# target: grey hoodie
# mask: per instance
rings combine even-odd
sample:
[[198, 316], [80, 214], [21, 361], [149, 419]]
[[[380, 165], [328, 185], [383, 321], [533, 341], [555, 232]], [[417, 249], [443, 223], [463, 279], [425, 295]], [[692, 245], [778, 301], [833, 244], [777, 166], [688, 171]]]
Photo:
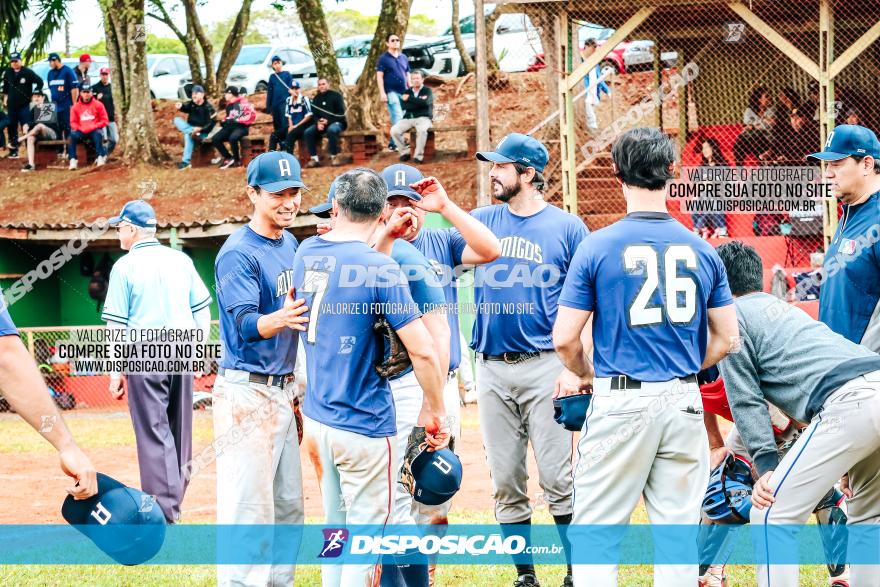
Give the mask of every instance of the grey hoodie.
[[819, 412], [828, 396], [848, 381], [860, 375], [880, 369], [880, 356], [865, 347], [856, 344], [835, 333], [826, 324], [814, 320], [801, 310], [771, 295], [759, 292], [736, 298], [735, 302], [742, 345], [740, 351], [727, 356], [718, 366], [723, 377], [728, 400], [737, 427], [760, 475], [778, 467], [779, 459], [767, 405], [768, 401], [797, 421], [807, 423]]

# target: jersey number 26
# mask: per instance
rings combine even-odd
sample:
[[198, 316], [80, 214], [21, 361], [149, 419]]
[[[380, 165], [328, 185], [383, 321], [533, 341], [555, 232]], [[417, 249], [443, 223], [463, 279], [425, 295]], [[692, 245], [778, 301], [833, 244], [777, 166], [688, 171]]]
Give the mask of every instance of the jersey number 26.
[[[624, 262], [627, 273], [644, 271], [646, 278], [629, 309], [629, 326], [649, 326], [659, 324], [663, 321], [665, 313], [671, 323], [690, 323], [696, 312], [696, 301], [697, 285], [690, 275], [678, 276], [679, 261], [690, 269], [697, 269], [697, 258], [691, 247], [683, 245], [672, 245], [666, 251], [663, 258], [665, 279], [662, 306], [650, 306], [650, 301], [659, 285], [659, 255], [655, 249], [647, 245], [631, 245], [624, 250]], [[681, 302], [678, 295], [683, 294]]]

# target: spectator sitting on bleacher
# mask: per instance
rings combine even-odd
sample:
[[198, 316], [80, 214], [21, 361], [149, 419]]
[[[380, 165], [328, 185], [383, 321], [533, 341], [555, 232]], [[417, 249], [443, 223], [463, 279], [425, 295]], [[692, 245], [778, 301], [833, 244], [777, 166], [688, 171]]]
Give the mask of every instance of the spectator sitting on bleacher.
[[776, 145], [774, 149], [778, 162], [787, 165], [807, 165], [805, 157], [821, 146], [819, 128], [817, 123], [812, 120], [810, 106], [805, 103], [794, 108], [790, 113], [789, 120], [791, 127], [791, 131], [784, 141], [775, 141]]
[[294, 143], [299, 140], [302, 140], [305, 132], [312, 123], [313, 119], [310, 100], [300, 92], [300, 85], [297, 81], [293, 80], [289, 91], [289, 95], [286, 101], [284, 109], [286, 129], [284, 144], [284, 149], [288, 152], [295, 155], [294, 150]]
[[45, 96], [41, 90], [34, 90], [32, 105], [30, 111], [30, 121], [23, 126], [23, 136], [19, 138], [19, 142], [26, 142], [26, 147], [28, 163], [22, 168], [23, 173], [35, 170], [35, 143], [40, 140], [56, 140], [60, 135], [57, 113], [53, 103], [44, 103]]
[[108, 115], [108, 124], [104, 131], [107, 147], [108, 156], [112, 153], [119, 141], [118, 130], [115, 120], [115, 108], [113, 100], [110, 78], [110, 67], [102, 67], [100, 70], [100, 81], [92, 86], [93, 95], [104, 105]]
[[[726, 220], [724, 213], [693, 213], [694, 232], [705, 239], [724, 237], [728, 235]], [[719, 142], [714, 138], [706, 138], [700, 143], [701, 155], [701, 166], [729, 166], [722, 153]]]
[[743, 121], [746, 129], [737, 137], [733, 147], [734, 160], [737, 166], [742, 166], [747, 155], [751, 155], [762, 162], [770, 152], [773, 126], [775, 115], [775, 110], [771, 104], [770, 94], [766, 87], [760, 86], [753, 90], [749, 97], [748, 104], [743, 116]]
[[77, 154], [76, 149], [78, 142], [88, 139], [92, 142], [97, 155], [96, 166], [103, 166], [106, 161], [106, 151], [103, 144], [104, 135], [102, 130], [109, 122], [106, 110], [101, 102], [93, 98], [91, 86], [82, 86], [80, 90], [80, 94], [76, 104], [72, 108], [70, 114], [70, 124], [71, 130], [68, 148], [68, 155], [70, 162], [69, 169], [73, 170], [77, 169]]
[[342, 94], [330, 89], [328, 79], [320, 78], [317, 84], [318, 91], [312, 102], [312, 112], [316, 122], [305, 130], [304, 136], [311, 160], [305, 166], [312, 168], [320, 166], [320, 162], [317, 152], [317, 143], [325, 133], [328, 138], [328, 148], [333, 166], [338, 166], [339, 138], [341, 134], [348, 127], [345, 115], [346, 110]]
[[791, 87], [786, 87], [780, 90], [776, 107], [772, 132], [773, 144], [772, 150], [774, 155], [778, 156], [779, 152], [777, 145], [785, 144], [792, 133], [792, 127], [790, 121], [791, 112], [801, 104], [801, 99], [797, 92]]
[[[220, 154], [219, 158], [212, 160], [212, 163], [220, 164], [221, 169], [225, 169], [242, 166], [241, 153], [241, 141], [248, 133], [249, 125], [253, 123], [256, 117], [256, 112], [252, 105], [244, 99], [238, 87], [230, 86], [225, 89], [224, 97], [226, 104], [224, 113], [218, 115], [224, 117], [221, 124], [221, 129], [212, 137], [212, 144]], [[224, 145], [224, 141], [228, 141], [232, 152]]]
[[176, 103], [175, 108], [188, 116], [185, 121], [180, 117], [175, 117], [173, 121], [176, 128], [182, 133], [184, 140], [184, 148], [182, 160], [177, 167], [182, 170], [189, 169], [195, 141], [201, 141], [206, 138], [215, 125], [213, 118], [215, 110], [212, 104], [205, 99], [205, 89], [200, 85], [193, 85], [191, 92], [191, 100], [186, 103]]
[[413, 70], [410, 74], [410, 87], [400, 95], [401, 105], [404, 111], [403, 118], [391, 127], [391, 135], [394, 143], [399, 152], [401, 161], [408, 161], [410, 157], [408, 147], [404, 139], [407, 132], [414, 128], [416, 132], [416, 144], [413, 158], [415, 163], [422, 163], [429, 130], [432, 126], [434, 97], [431, 89], [423, 85], [424, 73], [420, 70]]

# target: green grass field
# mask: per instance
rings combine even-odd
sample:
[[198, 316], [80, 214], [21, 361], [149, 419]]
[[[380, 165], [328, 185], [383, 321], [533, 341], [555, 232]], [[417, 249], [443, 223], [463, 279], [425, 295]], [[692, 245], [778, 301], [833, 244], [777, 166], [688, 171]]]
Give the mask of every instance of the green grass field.
[[[128, 567], [116, 565], [41, 565], [16, 566], [0, 566], [0, 585], [64, 586], [81, 584], [88, 586], [167, 586], [186, 585], [209, 586], [216, 584], [215, 566], [148, 565]], [[86, 450], [133, 446], [134, 439], [127, 413], [69, 413], [65, 417], [76, 438]], [[442, 587], [501, 586], [509, 587], [515, 578], [512, 565], [452, 565], [438, 567], [436, 578], [437, 585]], [[0, 454], [51, 455], [52, 448], [19, 419], [11, 416], [3, 416], [0, 420]], [[624, 587], [650, 586], [652, 582], [651, 566], [624, 566], [620, 572], [620, 585]], [[478, 512], [452, 510], [449, 521], [454, 524], [494, 524], [492, 511]], [[562, 566], [542, 565], [536, 570], [543, 587], [556, 587], [561, 585], [566, 569]], [[753, 567], [728, 567], [729, 587], [752, 586], [756, 584]], [[828, 584], [825, 566], [802, 567], [801, 586], [819, 587]], [[320, 586], [320, 566], [310, 565], [297, 568], [296, 585]], [[196, 443], [211, 441], [210, 415], [198, 414], [194, 424], [194, 439]], [[546, 510], [537, 510], [533, 521], [537, 524], [550, 524], [552, 520]], [[633, 523], [647, 523], [645, 510], [640, 507], [633, 516]], [[476, 420], [466, 419], [464, 425], [471, 428], [477, 425]], [[311, 518], [308, 523], [320, 523], [321, 519]], [[21, 514], [26, 519], [27, 511]]]

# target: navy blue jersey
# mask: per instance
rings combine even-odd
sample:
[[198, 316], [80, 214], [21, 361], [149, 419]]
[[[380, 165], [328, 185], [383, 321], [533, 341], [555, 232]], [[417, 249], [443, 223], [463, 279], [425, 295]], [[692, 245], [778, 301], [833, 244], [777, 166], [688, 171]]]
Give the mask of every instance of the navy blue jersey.
[[4, 299], [2, 290], [0, 290], [0, 336], [12, 335], [19, 333], [10, 316]]
[[399, 265], [391, 258], [358, 241], [333, 242], [316, 235], [301, 244], [294, 260], [293, 277], [298, 294], [307, 300], [309, 321], [307, 331], [299, 334], [306, 353], [307, 389], [303, 410], [308, 417], [331, 427], [375, 438], [394, 436], [396, 432], [396, 415], [388, 380], [379, 376], [374, 366], [383, 360], [382, 335], [374, 331], [375, 322], [383, 315], [393, 329], [398, 330], [421, 316]]
[[[433, 311], [444, 311], [445, 297], [439, 277], [432, 265], [419, 250], [407, 241], [396, 239], [393, 245], [391, 256], [399, 265], [407, 281], [414, 303], [422, 314]], [[411, 372], [413, 367], [411, 366], [391, 379], [397, 379]], [[386, 343], [385, 348], [385, 357], [389, 356], [390, 349]]]
[[228, 238], [218, 254], [215, 265], [216, 288], [220, 319], [220, 334], [223, 351], [220, 367], [270, 375], [292, 374], [295, 361], [298, 339], [294, 330], [284, 329], [270, 339], [262, 339], [255, 324], [260, 316], [280, 310], [292, 284], [292, 266], [298, 240], [285, 230], [280, 240], [260, 236], [246, 224]]
[[476, 351], [496, 356], [505, 352], [524, 352], [553, 350], [552, 329], [556, 318], [558, 298], [571, 261], [580, 243], [589, 233], [582, 220], [552, 205], [547, 205], [539, 212], [527, 217], [519, 216], [511, 212], [506, 203], [474, 209], [471, 214], [483, 223], [500, 239], [502, 255], [494, 261], [477, 267], [474, 272], [474, 297], [476, 313], [471, 347]]
[[50, 90], [51, 97], [51, 101], [55, 103], [57, 111], [62, 112], [70, 109], [73, 105], [72, 101], [71, 90], [79, 87], [79, 83], [76, 75], [72, 69], [66, 65], [62, 65], [59, 69], [49, 69], [47, 75], [48, 86]]
[[819, 320], [825, 323], [835, 332], [857, 344], [861, 344], [876, 352], [880, 351], [880, 253], [880, 232], [876, 229], [880, 221], [880, 193], [875, 193], [860, 205], [845, 205], [843, 215], [826, 253], [824, 262], [825, 278], [822, 282], [819, 299]]
[[636, 212], [591, 235], [579, 247], [571, 266], [559, 299], [559, 305], [593, 312], [594, 365], [597, 378], [621, 374], [642, 381], [669, 381], [699, 372], [707, 348], [708, 328], [707, 309], [730, 305], [733, 301], [722, 262], [712, 247], [666, 213]]
[[423, 228], [411, 243], [423, 254], [441, 275], [445, 297], [445, 301], [449, 306], [447, 313], [448, 321], [451, 333], [450, 348], [450, 371], [458, 368], [461, 361], [461, 339], [459, 329], [458, 311], [451, 311], [457, 308], [458, 300], [457, 285], [452, 278], [455, 274], [455, 268], [461, 265], [462, 261], [461, 256], [466, 246], [466, 242], [457, 229], [451, 228], [436, 229], [432, 228]]

